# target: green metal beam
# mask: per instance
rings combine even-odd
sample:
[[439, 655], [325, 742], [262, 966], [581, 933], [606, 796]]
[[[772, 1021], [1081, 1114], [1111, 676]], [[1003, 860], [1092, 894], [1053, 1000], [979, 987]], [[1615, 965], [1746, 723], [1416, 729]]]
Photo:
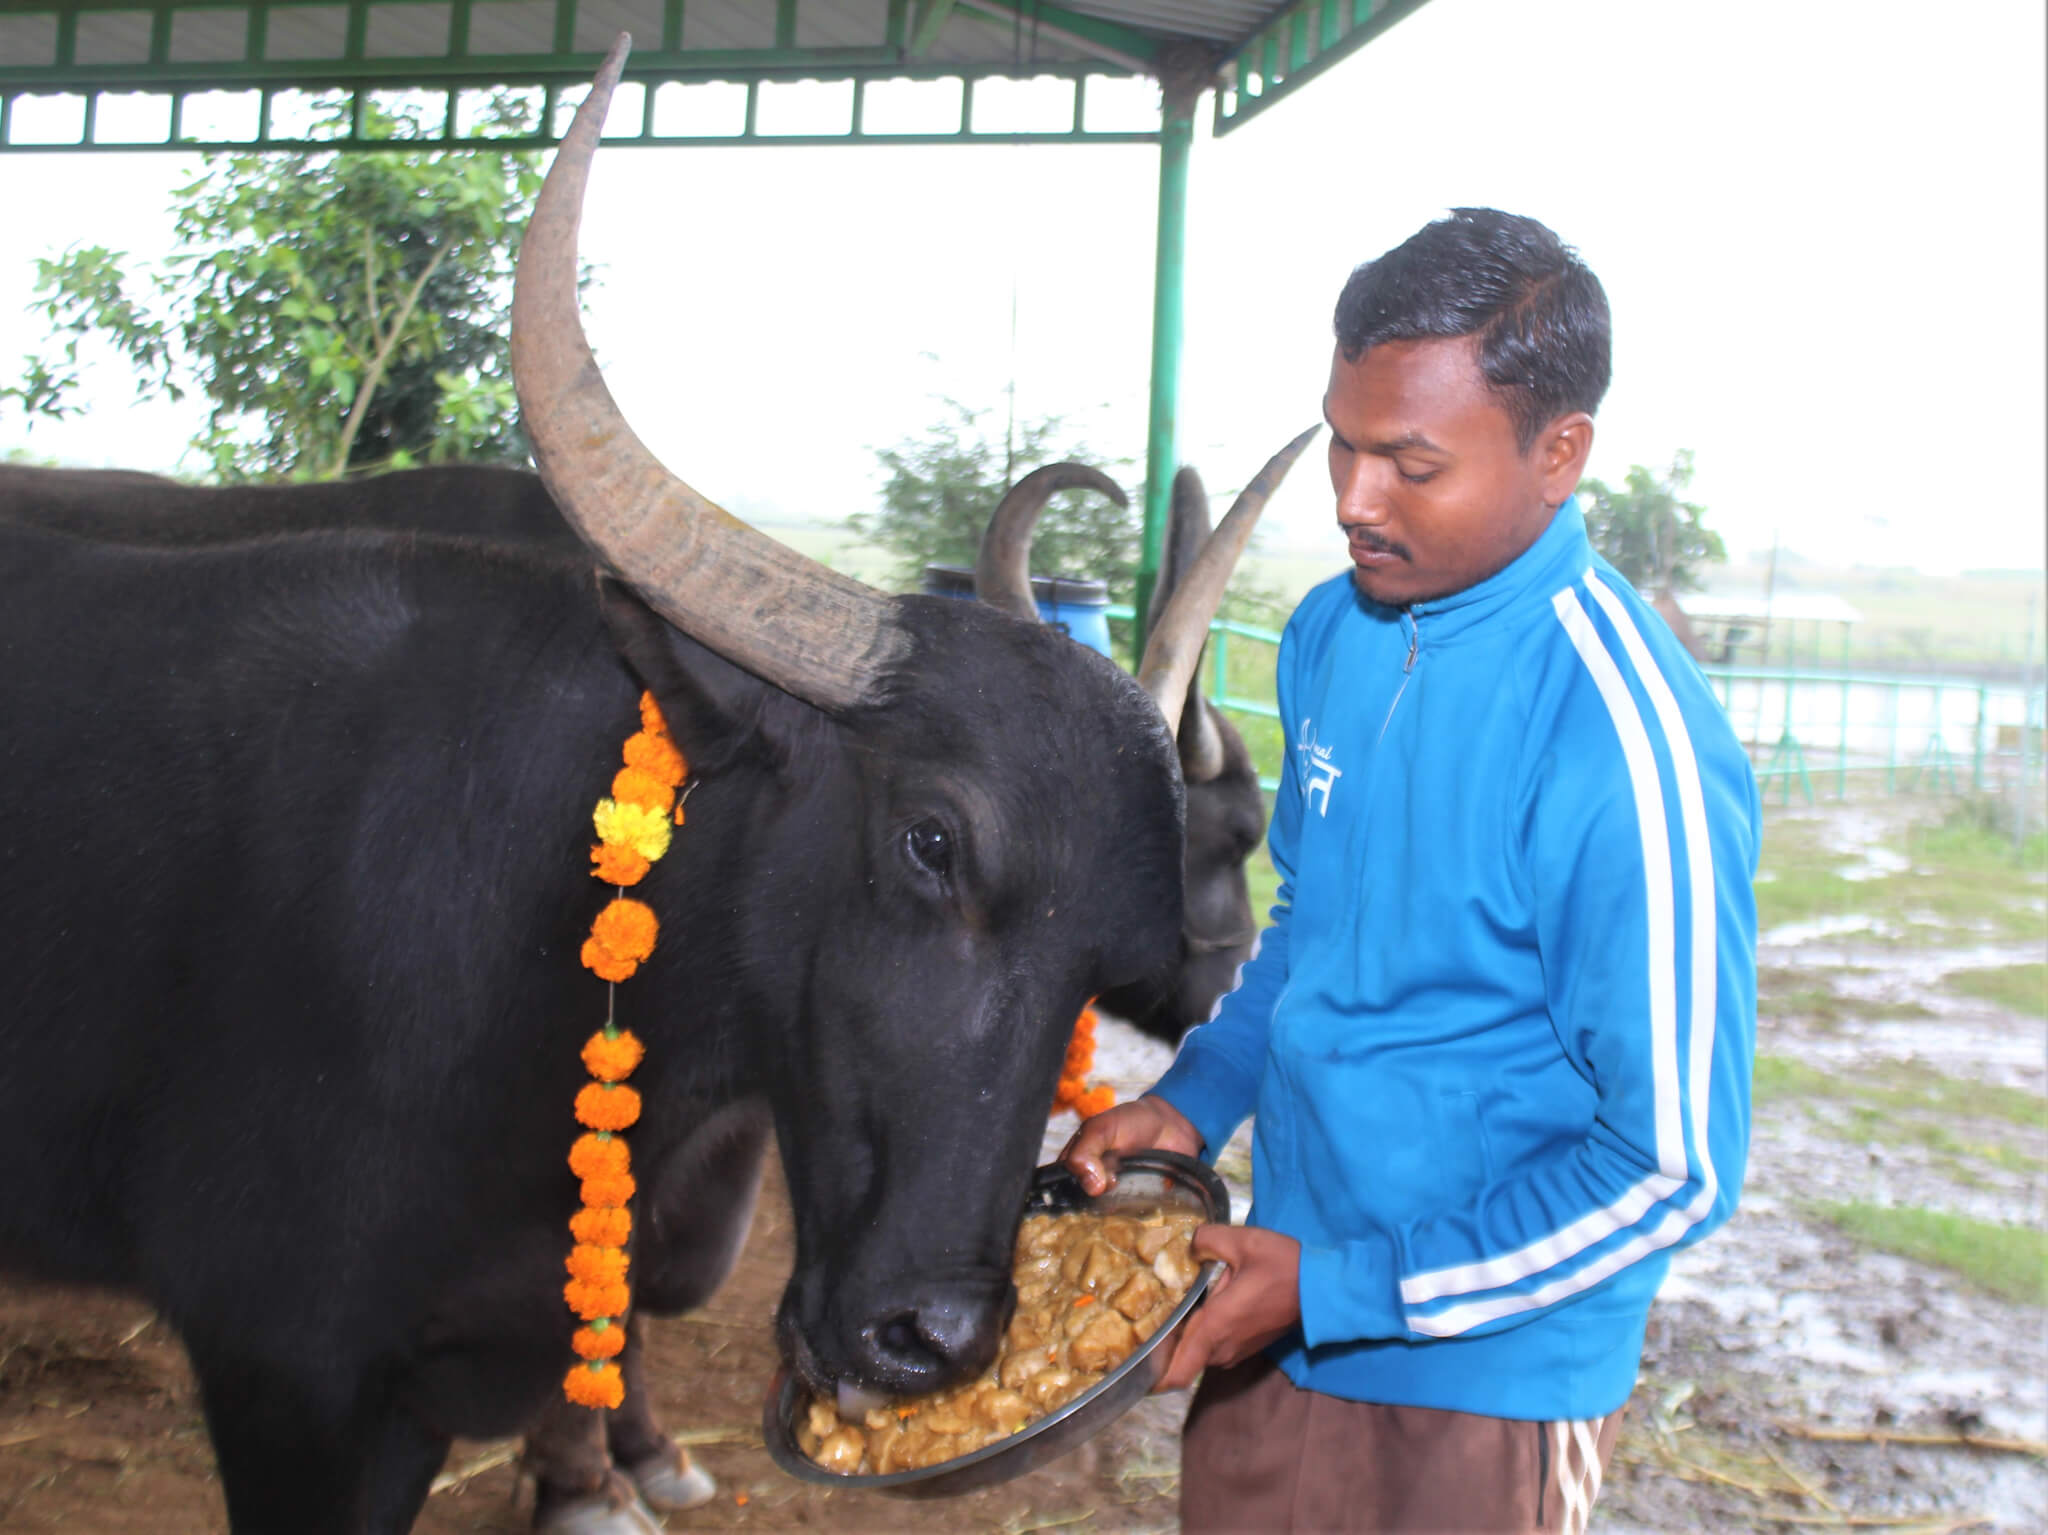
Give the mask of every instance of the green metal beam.
[[1216, 92], [1213, 131], [1218, 138], [1267, 109], [1420, 8], [1427, 0], [1306, 0], [1280, 13], [1244, 41], [1225, 66], [1226, 87]]
[[1160, 167], [1155, 252], [1155, 279], [1144, 523], [1134, 605], [1138, 616], [1136, 653], [1142, 656], [1151, 601], [1162, 563], [1173, 479], [1178, 471], [1178, 408], [1182, 345], [1188, 173], [1193, 139], [1193, 111], [1198, 93], [1184, 90], [1165, 100], [1160, 138]]
[[955, 0], [917, 0], [917, 9], [908, 51], [912, 57], [921, 57], [927, 54], [953, 12]]

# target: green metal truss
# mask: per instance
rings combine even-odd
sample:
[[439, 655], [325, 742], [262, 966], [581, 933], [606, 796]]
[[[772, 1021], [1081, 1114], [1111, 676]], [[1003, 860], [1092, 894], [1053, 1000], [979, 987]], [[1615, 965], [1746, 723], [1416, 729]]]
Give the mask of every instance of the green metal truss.
[[1225, 70], [1225, 85], [1215, 93], [1213, 132], [1220, 137], [1269, 108], [1422, 6], [1427, 0], [1305, 0], [1271, 19], [1236, 50]]
[[[636, 37], [626, 81], [644, 86], [637, 124], [613, 121], [609, 142], [678, 145], [881, 143], [1158, 142], [1157, 127], [1090, 127], [1088, 80], [1143, 75], [1160, 47], [1155, 37], [1033, 0], [778, 0], [714, 6], [703, 0], [0, 0], [0, 152], [268, 148], [541, 147], [567, 126], [556, 93], [581, 91], [620, 29]], [[443, 100], [438, 127], [403, 139], [303, 131], [279, 105], [299, 96], [347, 97], [358, 130], [370, 100], [401, 94], [417, 104], [423, 95]], [[975, 86], [979, 80], [1049, 77], [1072, 82], [1072, 109], [1063, 122], [1028, 129], [976, 127]], [[763, 88], [794, 81], [844, 82], [851, 90], [842, 125], [824, 132], [765, 132], [759, 111]], [[958, 107], [948, 120], [911, 132], [879, 131], [869, 121], [867, 90], [881, 81], [957, 81]], [[664, 128], [662, 87], [712, 83], [744, 89], [744, 107], [728, 132]], [[537, 131], [515, 135], [464, 124], [463, 95], [506, 87], [539, 92], [543, 106]], [[195, 102], [237, 97], [242, 124], [230, 135], [195, 127]], [[32, 112], [57, 131], [24, 129]], [[109, 131], [118, 108], [132, 126]]]

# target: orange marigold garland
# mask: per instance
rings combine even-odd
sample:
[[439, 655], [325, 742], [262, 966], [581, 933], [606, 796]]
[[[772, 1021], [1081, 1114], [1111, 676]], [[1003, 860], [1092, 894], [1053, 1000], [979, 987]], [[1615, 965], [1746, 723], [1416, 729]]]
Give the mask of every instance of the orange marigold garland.
[[1095, 1050], [1095, 1035], [1098, 1019], [1091, 1002], [1077, 1018], [1067, 1049], [1051, 1112], [1071, 1107], [1084, 1120], [1115, 1105], [1115, 1091], [1106, 1085], [1088, 1086], [1086, 1078], [1093, 1065]]
[[[564, 1379], [567, 1400], [595, 1408], [616, 1408], [623, 1401], [623, 1377], [614, 1360], [623, 1347], [630, 1301], [628, 1240], [633, 1226], [629, 1207], [636, 1188], [624, 1132], [640, 1117], [640, 1094], [623, 1083], [643, 1059], [644, 1047], [630, 1031], [619, 1028], [609, 1010], [605, 1024], [583, 1047], [582, 1060], [594, 1080], [578, 1091], [575, 1117], [588, 1130], [573, 1143], [567, 1162], [581, 1183], [582, 1207], [569, 1222], [575, 1244], [566, 1261], [565, 1301], [584, 1325], [575, 1330], [571, 1344], [581, 1360]], [[600, 840], [591, 850], [594, 877], [615, 887], [615, 898], [600, 912], [582, 949], [581, 962], [610, 984], [630, 978], [654, 949], [659, 925], [651, 908], [624, 895], [669, 848], [671, 827], [684, 824], [679, 792], [688, 777], [687, 761], [671, 739], [652, 694], [641, 694], [641, 728], [623, 746], [624, 767], [614, 776], [611, 795], [598, 801], [592, 820]]]

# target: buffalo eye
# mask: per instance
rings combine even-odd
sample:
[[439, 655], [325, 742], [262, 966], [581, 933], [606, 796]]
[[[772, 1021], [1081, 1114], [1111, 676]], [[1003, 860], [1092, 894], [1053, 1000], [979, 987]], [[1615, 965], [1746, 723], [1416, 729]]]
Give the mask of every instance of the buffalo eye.
[[944, 878], [950, 873], [953, 854], [952, 838], [944, 825], [935, 819], [927, 818], [912, 824], [904, 833], [904, 851], [914, 866], [935, 877]]

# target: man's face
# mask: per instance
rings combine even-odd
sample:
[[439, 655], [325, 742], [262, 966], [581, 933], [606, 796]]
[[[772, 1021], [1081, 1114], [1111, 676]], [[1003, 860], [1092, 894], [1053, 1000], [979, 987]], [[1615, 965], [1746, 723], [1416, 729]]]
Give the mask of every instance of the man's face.
[[1338, 523], [1348, 537], [1357, 590], [1380, 604], [1404, 606], [1461, 592], [1499, 571], [1535, 542], [1576, 483], [1591, 442], [1591, 419], [1578, 412], [1550, 423], [1525, 455], [1518, 449], [1513, 421], [1489, 389], [1479, 368], [1476, 338], [1384, 342], [1350, 362], [1337, 350], [1323, 407], [1332, 432], [1329, 459]]

